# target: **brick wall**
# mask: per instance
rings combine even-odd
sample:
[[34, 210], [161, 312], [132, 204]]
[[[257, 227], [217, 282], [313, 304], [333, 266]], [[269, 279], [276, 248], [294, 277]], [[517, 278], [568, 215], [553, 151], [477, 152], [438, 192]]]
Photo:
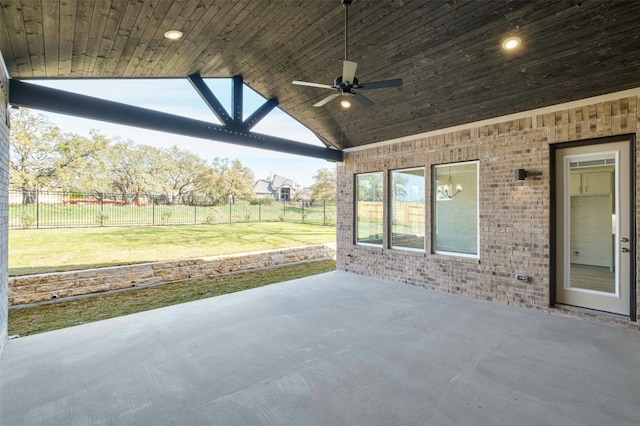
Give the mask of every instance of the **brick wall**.
[[[563, 142], [583, 140], [615, 135], [637, 133], [640, 128], [637, 90], [543, 110], [545, 113], [525, 113], [454, 129], [375, 145], [347, 152], [344, 161], [338, 168], [338, 268], [346, 271], [507, 304], [556, 312], [563, 310], [550, 308], [550, 218], [551, 194], [550, 145]], [[431, 167], [438, 164], [479, 159], [480, 169], [479, 181], [480, 259], [430, 254], [431, 240], [428, 231], [426, 239], [427, 253], [419, 253], [354, 245], [354, 174], [383, 170], [387, 182], [389, 170], [426, 166], [426, 188], [432, 188]], [[525, 181], [515, 181], [514, 172], [516, 168], [526, 168], [530, 173]], [[431, 221], [430, 194], [427, 190], [426, 223], [429, 230]], [[516, 272], [530, 276], [529, 282], [519, 282], [514, 279]], [[640, 167], [635, 175], [640, 179]]]
[[9, 156], [9, 124], [7, 98], [8, 100], [8, 81], [3, 59], [0, 53], [0, 353], [7, 337], [8, 297], [8, 204]]
[[180, 280], [203, 277], [267, 267], [284, 265], [304, 261], [334, 258], [335, 250], [326, 245], [309, 246], [231, 255], [151, 263], [68, 272], [42, 274], [9, 278], [9, 301], [11, 305], [25, 304], [135, 287], [143, 287]]

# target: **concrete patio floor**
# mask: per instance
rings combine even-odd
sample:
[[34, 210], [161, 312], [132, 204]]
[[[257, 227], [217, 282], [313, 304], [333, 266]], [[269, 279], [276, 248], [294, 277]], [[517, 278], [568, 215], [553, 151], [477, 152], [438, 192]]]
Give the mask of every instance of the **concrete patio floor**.
[[0, 360], [0, 424], [8, 426], [41, 425], [434, 425], [638, 425], [640, 421], [640, 333], [493, 303], [367, 278], [339, 271], [233, 294], [8, 341]]

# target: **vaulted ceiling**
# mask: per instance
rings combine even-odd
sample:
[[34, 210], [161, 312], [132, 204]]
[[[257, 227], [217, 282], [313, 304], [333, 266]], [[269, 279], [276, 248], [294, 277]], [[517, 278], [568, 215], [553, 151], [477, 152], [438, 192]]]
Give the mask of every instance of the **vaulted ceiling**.
[[[318, 109], [311, 105], [331, 93], [320, 88], [292, 86], [293, 79], [329, 84], [341, 74], [344, 55], [344, 9], [339, 0], [0, 0], [0, 49], [12, 79], [53, 78], [184, 78], [197, 72], [204, 78], [242, 76], [245, 83], [266, 97], [277, 97], [282, 108], [339, 150], [640, 86], [640, 1], [570, 0], [547, 1], [471, 0], [430, 1], [414, 0], [354, 0], [349, 12], [349, 59], [358, 63], [357, 78], [362, 82], [402, 78], [404, 86], [365, 92], [376, 104], [368, 109], [357, 103], [345, 111], [336, 100]], [[503, 51], [500, 42], [509, 36], [519, 36], [524, 44], [514, 52]], [[162, 36], [169, 29], [179, 29], [185, 36], [174, 42]]]

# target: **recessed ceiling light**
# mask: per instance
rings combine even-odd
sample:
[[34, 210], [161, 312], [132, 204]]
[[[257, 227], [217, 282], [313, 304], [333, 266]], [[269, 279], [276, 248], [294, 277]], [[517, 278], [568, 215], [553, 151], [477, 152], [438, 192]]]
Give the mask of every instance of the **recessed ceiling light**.
[[169, 30], [164, 33], [164, 37], [171, 40], [176, 40], [181, 38], [183, 34], [181, 31], [177, 30]]
[[502, 42], [502, 48], [505, 50], [513, 50], [517, 48], [521, 45], [522, 41], [519, 37], [510, 37], [506, 39]]
[[343, 108], [349, 108], [351, 107], [351, 103], [350, 101], [345, 99], [346, 100], [342, 100], [340, 103]]

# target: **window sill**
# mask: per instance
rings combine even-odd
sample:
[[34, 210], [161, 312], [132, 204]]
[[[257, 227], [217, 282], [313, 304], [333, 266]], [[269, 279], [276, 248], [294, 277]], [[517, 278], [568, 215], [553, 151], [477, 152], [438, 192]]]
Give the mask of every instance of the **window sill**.
[[440, 260], [448, 260], [454, 262], [461, 262], [471, 264], [481, 264], [481, 259], [477, 256], [467, 256], [459, 254], [449, 254], [437, 253], [433, 253], [429, 255], [430, 258]]

